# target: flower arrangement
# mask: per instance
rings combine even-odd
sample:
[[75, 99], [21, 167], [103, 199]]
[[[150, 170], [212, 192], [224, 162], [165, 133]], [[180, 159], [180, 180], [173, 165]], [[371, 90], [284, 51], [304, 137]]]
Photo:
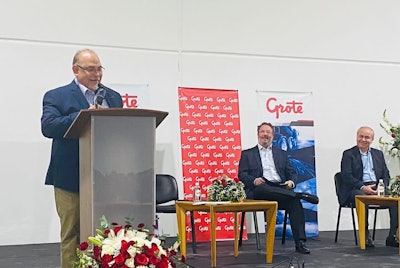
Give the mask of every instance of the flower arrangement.
[[391, 197], [400, 197], [400, 175], [395, 176], [397, 177], [391, 179], [389, 183], [388, 189]]
[[387, 119], [386, 114], [386, 108], [383, 113], [383, 123], [380, 123], [380, 127], [393, 139], [390, 141], [384, 141], [381, 136], [379, 139], [379, 142], [383, 148], [384, 148], [388, 149], [390, 156], [395, 157], [400, 157], [400, 125], [394, 125]]
[[244, 188], [244, 184], [236, 178], [234, 179], [229, 178], [227, 175], [222, 175], [222, 176], [213, 180], [207, 191], [208, 195], [208, 201], [224, 201], [239, 202], [246, 198], [246, 196]]
[[78, 268], [98, 268], [102, 267], [123, 268], [134, 267], [139, 268], [174, 268], [176, 266], [173, 260], [177, 254], [177, 250], [180, 244], [179, 240], [173, 244], [169, 249], [163, 249], [163, 240], [159, 239], [155, 233], [145, 229], [143, 224], [139, 224], [137, 230], [132, 228], [132, 220], [127, 219], [125, 227], [115, 223], [109, 224], [104, 216], [100, 219], [101, 223], [101, 228], [96, 230], [97, 235], [94, 237], [89, 237], [87, 242], [82, 242], [77, 250], [77, 255], [79, 259], [74, 266]]

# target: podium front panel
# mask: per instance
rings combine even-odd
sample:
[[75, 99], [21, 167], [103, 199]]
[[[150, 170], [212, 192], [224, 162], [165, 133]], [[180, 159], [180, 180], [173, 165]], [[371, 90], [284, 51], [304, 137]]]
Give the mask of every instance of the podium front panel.
[[116, 222], [123, 225], [126, 217], [132, 218], [135, 226], [143, 222], [148, 229], [154, 224], [155, 210], [155, 174], [154, 169], [155, 147], [155, 135], [156, 123], [154, 117], [127, 117], [105, 116], [93, 116], [90, 121], [90, 125], [80, 139], [80, 147], [81, 165], [83, 162], [85, 167], [81, 167], [80, 193], [81, 205], [81, 241], [85, 240], [95, 233], [95, 228], [99, 226], [101, 215], [105, 216], [109, 222]]

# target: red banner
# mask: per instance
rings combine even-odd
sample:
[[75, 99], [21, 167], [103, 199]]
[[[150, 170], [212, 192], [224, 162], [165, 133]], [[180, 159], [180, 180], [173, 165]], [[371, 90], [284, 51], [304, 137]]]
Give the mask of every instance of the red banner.
[[[237, 90], [225, 90], [190, 88], [184, 88], [180, 87], [178, 92], [179, 96], [180, 128], [182, 160], [182, 165], [184, 181], [184, 200], [193, 200], [193, 189], [195, 182], [199, 182], [202, 192], [202, 200], [207, 200], [207, 189], [212, 180], [225, 174], [231, 178], [237, 178], [238, 165], [242, 148], [241, 147], [241, 139], [238, 94]], [[234, 238], [233, 225], [234, 218], [232, 213], [222, 213], [217, 215], [217, 239], [221, 240]], [[210, 220], [209, 213], [195, 213], [196, 241], [210, 241]], [[188, 215], [186, 231], [188, 239], [191, 239], [191, 228]], [[244, 234], [243, 238], [247, 239], [247, 233]]]

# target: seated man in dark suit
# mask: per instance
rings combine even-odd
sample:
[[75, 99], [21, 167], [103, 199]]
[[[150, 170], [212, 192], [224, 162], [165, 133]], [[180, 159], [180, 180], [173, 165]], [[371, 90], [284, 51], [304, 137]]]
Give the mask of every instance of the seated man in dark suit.
[[[344, 151], [341, 162], [341, 174], [343, 187], [339, 191], [339, 201], [342, 203], [346, 202], [350, 200], [354, 202], [355, 198], [355, 195], [377, 195], [377, 184], [379, 179], [383, 179], [386, 187], [389, 184], [390, 176], [382, 151], [370, 147], [371, 144], [374, 138], [374, 132], [372, 128], [368, 127], [360, 127], [357, 132], [356, 139], [357, 145]], [[398, 225], [398, 216], [397, 207], [389, 207], [390, 219], [390, 230], [386, 242], [386, 246], [398, 247], [399, 245], [396, 236]], [[366, 247], [375, 247], [368, 231], [368, 219], [366, 224], [367, 231], [366, 242]], [[366, 220], [368, 217], [368, 207], [366, 210]]]
[[305, 218], [302, 205], [299, 199], [303, 199], [316, 205], [319, 201], [317, 196], [304, 193], [297, 193], [293, 191], [297, 177], [295, 170], [289, 160], [286, 152], [278, 148], [273, 147], [272, 143], [274, 136], [274, 130], [272, 124], [263, 122], [258, 128], [258, 143], [255, 147], [242, 151], [239, 166], [239, 178], [245, 185], [247, 198], [252, 199], [277, 201], [279, 209], [285, 209], [289, 214], [296, 251], [302, 254], [309, 254], [310, 250], [306, 245], [305, 222]]

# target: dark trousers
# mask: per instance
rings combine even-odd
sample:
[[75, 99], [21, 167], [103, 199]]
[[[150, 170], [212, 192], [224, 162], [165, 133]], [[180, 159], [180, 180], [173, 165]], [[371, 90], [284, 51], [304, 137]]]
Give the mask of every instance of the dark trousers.
[[254, 199], [260, 200], [277, 201], [278, 203], [278, 209], [285, 209], [289, 215], [294, 242], [297, 244], [300, 239], [306, 241], [305, 226], [305, 218], [303, 208], [299, 198], [293, 190], [284, 188], [277, 186], [264, 183], [254, 188]]

